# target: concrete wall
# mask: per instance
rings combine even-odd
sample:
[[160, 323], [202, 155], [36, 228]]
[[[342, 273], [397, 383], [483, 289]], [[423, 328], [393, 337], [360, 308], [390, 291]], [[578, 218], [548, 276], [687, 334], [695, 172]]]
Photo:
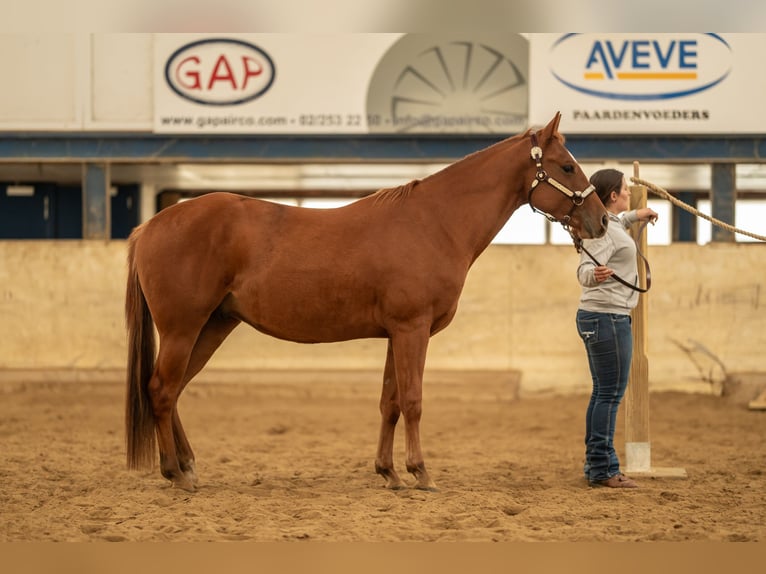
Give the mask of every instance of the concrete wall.
[[[121, 379], [126, 356], [123, 310], [125, 275], [125, 241], [1, 241], [0, 246], [0, 371], [4, 377], [22, 376]], [[469, 275], [455, 321], [431, 340], [427, 370], [522, 371], [521, 392], [581, 392], [590, 387], [585, 355], [573, 321], [580, 289], [574, 275], [578, 259], [572, 246], [544, 246], [492, 245], [477, 261]], [[712, 244], [704, 246], [677, 244], [649, 248], [654, 285], [649, 295], [649, 362], [651, 390], [711, 390], [705, 380], [719, 378], [724, 370], [730, 373], [764, 370], [762, 354], [766, 348], [765, 248], [758, 244]], [[263, 369], [382, 371], [386, 349], [384, 340], [364, 340], [333, 344], [307, 345], [278, 341], [242, 325], [231, 335], [200, 376], [221, 376]]]

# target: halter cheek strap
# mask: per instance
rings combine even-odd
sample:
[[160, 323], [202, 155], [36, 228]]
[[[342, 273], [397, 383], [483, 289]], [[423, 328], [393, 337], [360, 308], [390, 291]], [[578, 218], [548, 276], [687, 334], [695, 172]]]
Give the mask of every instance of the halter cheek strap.
[[[531, 136], [532, 146], [530, 153], [531, 157], [536, 165], [537, 171], [528, 195], [528, 202], [533, 211], [540, 213], [553, 222], [558, 222], [567, 225], [575, 208], [583, 204], [587, 196], [595, 190], [594, 185], [589, 185], [584, 191], [573, 191], [553, 178], [549, 176], [543, 167], [542, 162], [543, 153], [541, 148], [538, 143], [537, 134], [532, 132]], [[532, 195], [537, 186], [543, 182], [547, 183], [563, 194], [570, 198], [573, 204], [572, 208], [569, 213], [560, 220], [550, 214], [536, 208], [532, 202]]]

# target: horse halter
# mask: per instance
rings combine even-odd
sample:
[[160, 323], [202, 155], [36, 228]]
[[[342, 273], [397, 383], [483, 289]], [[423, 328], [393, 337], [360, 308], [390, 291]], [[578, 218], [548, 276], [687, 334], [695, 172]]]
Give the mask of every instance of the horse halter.
[[[586, 196], [595, 191], [595, 187], [591, 184], [583, 191], [573, 191], [549, 176], [542, 166], [542, 150], [539, 146], [536, 133], [531, 133], [532, 146], [530, 154], [536, 164], [537, 170], [535, 179], [532, 183], [528, 196], [528, 202], [532, 210], [545, 216], [549, 221], [561, 223], [571, 236], [578, 253], [583, 252], [598, 266], [602, 265], [584, 246], [583, 241], [568, 227], [571, 216], [575, 209], [584, 203]], [[573, 204], [568, 214], [559, 220], [550, 214], [536, 208], [532, 202], [532, 193], [541, 182], [546, 182], [571, 199]], [[615, 274], [609, 276], [614, 280], [635, 291], [645, 294], [651, 287], [651, 273], [648, 261], [637, 247], [637, 253], [644, 262], [646, 275], [646, 287], [644, 288], [630, 283]], [[639, 236], [646, 226], [646, 221], [639, 230]]]
[[[576, 208], [583, 204], [587, 196], [595, 190], [594, 186], [590, 185], [583, 191], [573, 191], [548, 175], [542, 165], [542, 159], [543, 155], [542, 148], [538, 145], [537, 133], [531, 133], [532, 146], [530, 154], [532, 159], [536, 162], [537, 171], [528, 195], [528, 202], [532, 210], [545, 216], [549, 221], [561, 223], [564, 227], [568, 229], [572, 214]], [[563, 194], [570, 198], [573, 204], [569, 213], [562, 218], [558, 219], [552, 215], [535, 207], [532, 201], [532, 195], [537, 186], [543, 182], [547, 183]]]

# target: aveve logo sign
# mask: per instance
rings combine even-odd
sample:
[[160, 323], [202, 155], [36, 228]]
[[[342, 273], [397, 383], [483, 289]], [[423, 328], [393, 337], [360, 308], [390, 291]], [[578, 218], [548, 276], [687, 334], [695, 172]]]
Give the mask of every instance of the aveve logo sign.
[[719, 34], [693, 34], [567, 34], [557, 40], [551, 50], [551, 72], [558, 81], [575, 91], [591, 96], [620, 100], [663, 100], [687, 96], [707, 90], [722, 82], [730, 74], [732, 61], [731, 48]]
[[165, 79], [170, 88], [181, 97], [199, 104], [215, 106], [234, 105], [245, 103], [261, 96], [271, 87], [275, 78], [275, 67], [272, 60], [267, 53], [255, 45], [236, 39], [217, 38], [201, 40], [187, 44], [178, 49], [168, 58], [165, 68]]

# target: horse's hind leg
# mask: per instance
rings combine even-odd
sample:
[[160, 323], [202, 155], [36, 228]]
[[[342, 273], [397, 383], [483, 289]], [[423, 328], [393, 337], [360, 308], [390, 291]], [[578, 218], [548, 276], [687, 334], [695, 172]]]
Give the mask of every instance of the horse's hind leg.
[[396, 376], [392, 346], [389, 340], [383, 380], [383, 384], [380, 401], [381, 425], [375, 467], [376, 472], [386, 479], [386, 488], [399, 489], [406, 487], [394, 469], [393, 458], [393, 447], [395, 430], [400, 414]]
[[177, 416], [176, 404], [184, 385], [184, 376], [193, 344], [181, 336], [162, 336], [156, 366], [148, 387], [155, 419], [157, 439], [160, 456], [161, 474], [176, 486], [190, 491], [194, 490], [193, 480], [181, 470], [178, 457], [176, 435], [174, 431], [174, 420]]
[[[238, 319], [221, 315], [215, 312], [203, 328], [195, 343], [183, 380], [182, 391], [191, 380], [205, 365], [224, 340], [240, 322]], [[176, 407], [173, 413], [172, 425], [177, 455], [182, 473], [196, 486], [197, 478], [194, 454], [187, 438]]]
[[194, 454], [187, 438], [178, 413], [177, 404], [173, 411], [172, 424], [173, 435], [175, 443], [175, 448], [179, 463], [179, 467], [181, 471], [188, 479], [195, 488], [198, 481], [196, 473], [196, 468]]

